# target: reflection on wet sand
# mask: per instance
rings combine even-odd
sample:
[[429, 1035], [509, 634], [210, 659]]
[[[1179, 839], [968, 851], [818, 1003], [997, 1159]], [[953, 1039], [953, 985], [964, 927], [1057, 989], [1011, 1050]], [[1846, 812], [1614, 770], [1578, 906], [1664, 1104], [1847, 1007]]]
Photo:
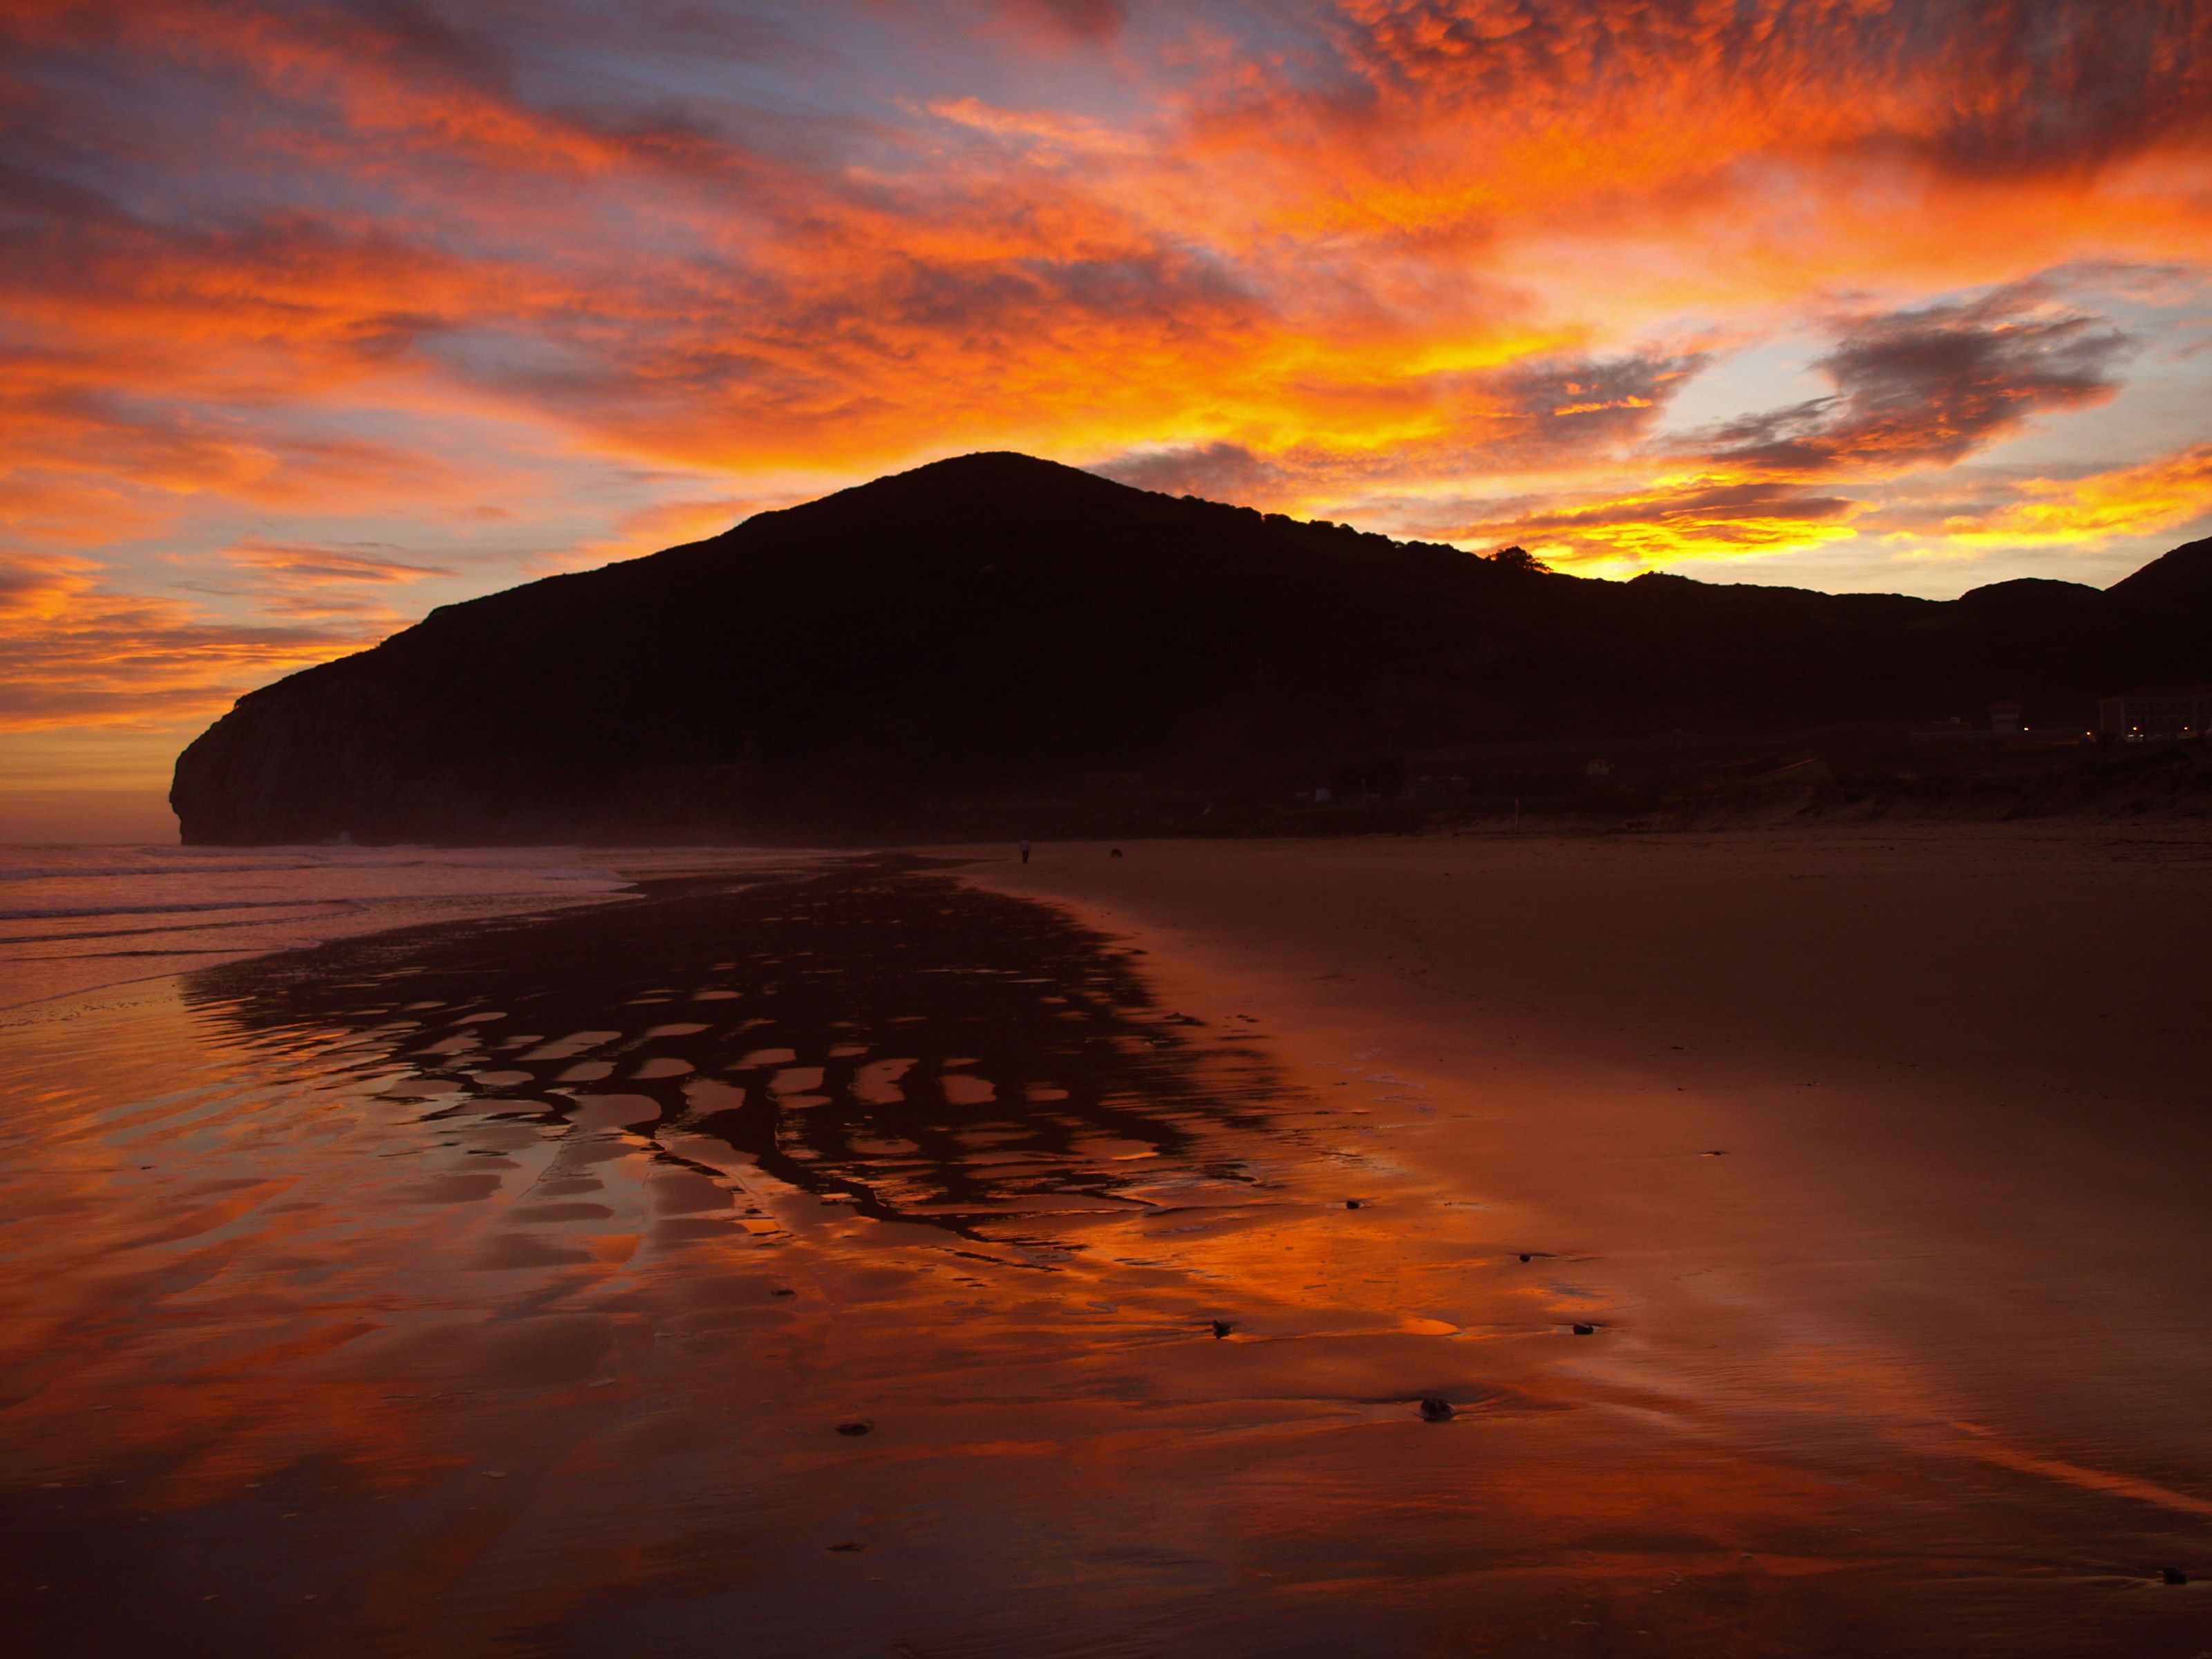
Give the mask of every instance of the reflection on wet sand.
[[[887, 860], [749, 890], [712, 878], [659, 882], [651, 908], [615, 918], [584, 915], [537, 922], [519, 951], [510, 927], [404, 946], [400, 966], [335, 980], [320, 961], [279, 975], [258, 966], [200, 975], [191, 995], [243, 1030], [278, 1035], [353, 1030], [356, 1070], [404, 1062], [411, 1075], [389, 1091], [454, 1101], [430, 1115], [560, 1124], [576, 1097], [676, 1156], [674, 1141], [717, 1140], [772, 1178], [886, 1220], [929, 1216], [956, 1230], [984, 1218], [1132, 1206], [1113, 1191], [1139, 1182], [1131, 1164], [1190, 1150], [1193, 1117], [1217, 1128], [1256, 1128], [1273, 1088], [1243, 1052], [1200, 1041], [1191, 1017], [1156, 1008], [1127, 956], [1048, 909], [914, 872], [911, 860]], [[1224, 1166], [1213, 1181], [1248, 1180]]]
[[2199, 1586], [2153, 1588], [2132, 1564], [2173, 1550], [2172, 1512], [2122, 1492], [2055, 1503], [2051, 1480], [1929, 1425], [1907, 1374], [1847, 1353], [1676, 1379], [1617, 1364], [1639, 1340], [1575, 1261], [1494, 1231], [1479, 1194], [1438, 1186], [1393, 1154], [1400, 1134], [1473, 1104], [1290, 1085], [1250, 1040], [1157, 1002], [1139, 960], [1054, 912], [889, 860], [754, 882], [665, 884], [637, 905], [349, 944], [194, 977], [178, 998], [26, 1029], [4, 1188], [7, 1598], [43, 1652], [362, 1656], [912, 1656], [2056, 1654], [2195, 1650]]

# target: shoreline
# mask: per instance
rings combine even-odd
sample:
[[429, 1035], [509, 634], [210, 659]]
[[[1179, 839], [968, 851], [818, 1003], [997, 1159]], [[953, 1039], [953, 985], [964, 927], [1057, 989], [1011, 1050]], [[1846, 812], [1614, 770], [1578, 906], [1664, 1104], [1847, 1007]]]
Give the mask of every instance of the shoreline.
[[[781, 872], [851, 854], [814, 848], [618, 848], [617, 860], [591, 860], [592, 849], [563, 846], [538, 848], [397, 848], [360, 851], [418, 854], [411, 862], [454, 864], [472, 856], [564, 855], [588, 869], [600, 861], [622, 888], [572, 893], [506, 891], [327, 896], [307, 892], [285, 900], [183, 904], [166, 914], [192, 916], [227, 911], [287, 910], [292, 915], [158, 924], [161, 909], [128, 906], [113, 914], [131, 925], [118, 929], [97, 927], [112, 917], [89, 907], [0, 917], [0, 1028], [27, 1012], [179, 975], [284, 955], [335, 941], [509, 917], [520, 918], [635, 900], [653, 879]], [[269, 860], [324, 848], [204, 848], [215, 856]], [[98, 853], [105, 848], [31, 846], [9, 850]], [[242, 933], [224, 945], [200, 941], [230, 928]], [[190, 878], [202, 872], [181, 860], [168, 874]], [[17, 945], [47, 946], [44, 955], [13, 953]], [[379, 872], [373, 865], [357, 872], [365, 887]], [[90, 878], [142, 872], [94, 869]], [[118, 848], [116, 858], [144, 854], [143, 847]], [[342, 867], [307, 873], [343, 877], [354, 873]], [[19, 939], [9, 933], [34, 927], [47, 931]], [[50, 872], [65, 879], [76, 873], [62, 868]], [[109, 939], [118, 942], [112, 951], [96, 948]]]

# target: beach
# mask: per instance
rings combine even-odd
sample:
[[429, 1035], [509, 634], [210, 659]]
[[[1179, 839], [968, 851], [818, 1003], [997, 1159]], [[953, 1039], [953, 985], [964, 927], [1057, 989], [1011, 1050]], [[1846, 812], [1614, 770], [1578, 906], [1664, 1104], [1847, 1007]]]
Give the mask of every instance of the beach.
[[0, 1340], [9, 1610], [45, 1652], [383, 1655], [2198, 1655], [2212, 1602], [2212, 1442], [2197, 1407], [2211, 1344], [2201, 1048], [2212, 848], [2186, 830], [2137, 824], [1655, 836], [1547, 835], [1061, 845], [763, 860], [739, 873], [655, 873], [620, 902], [369, 934], [21, 1010], [0, 1242], [13, 1267]]
[[[2057, 824], [1654, 836], [1412, 838], [1356, 844], [1212, 843], [1054, 849], [1027, 868], [992, 866], [994, 885], [1074, 900], [1099, 921], [1159, 940], [1200, 986], [1264, 1019], [1291, 1068], [1316, 1079], [1356, 1058], [1389, 1075], [1396, 1117], [1426, 1106], [1432, 1120], [1393, 1150], [1431, 1182], [1482, 1196], [1519, 1234], [1575, 1261], [1553, 1305], [1606, 1321], [1603, 1357], [1578, 1352], [1573, 1369], [1668, 1404], [1679, 1429], [1722, 1406], [1770, 1415], [1778, 1452], [1806, 1455], [1847, 1424], [1893, 1446], [1891, 1477], [1947, 1462], [2074, 1516], [2006, 1572], [2125, 1580], [2123, 1540], [2145, 1520], [2194, 1540], [2208, 1516], [2209, 1436], [2186, 1403], [2208, 1364], [2203, 1030], [2210, 979], [2198, 945], [2212, 919], [2212, 847], [2188, 827]], [[2011, 1651], [2059, 1639], [2018, 1628]], [[1947, 1585], [1953, 1609], [1975, 1590]]]

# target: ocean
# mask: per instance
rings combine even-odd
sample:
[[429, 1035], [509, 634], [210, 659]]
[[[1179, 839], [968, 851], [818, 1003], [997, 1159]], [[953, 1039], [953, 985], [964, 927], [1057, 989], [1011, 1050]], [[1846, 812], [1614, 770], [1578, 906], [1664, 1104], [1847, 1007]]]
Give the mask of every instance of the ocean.
[[615, 849], [564, 847], [472, 848], [305, 846], [239, 848], [145, 845], [46, 844], [0, 846], [0, 1010], [385, 929], [621, 900], [641, 873], [789, 863], [794, 854], [742, 848]]

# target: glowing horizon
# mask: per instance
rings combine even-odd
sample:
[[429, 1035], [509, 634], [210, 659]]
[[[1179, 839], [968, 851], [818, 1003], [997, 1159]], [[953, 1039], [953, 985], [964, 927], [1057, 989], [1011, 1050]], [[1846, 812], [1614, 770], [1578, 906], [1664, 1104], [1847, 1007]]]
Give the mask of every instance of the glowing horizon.
[[951, 453], [1015, 448], [1138, 483], [1471, 548], [1522, 544], [1564, 569], [1945, 595], [2023, 574], [2106, 583], [2212, 526], [2211, 11], [2161, 0], [2120, 9], [2062, 0], [1322, 0], [1288, 4], [1086, 0], [835, 0], [830, 3], [185, 0], [155, 9], [16, 0], [0, 5], [9, 118], [6, 404], [0, 789], [153, 787], [179, 744], [252, 685], [376, 641], [436, 605], [711, 533], [743, 517]]

